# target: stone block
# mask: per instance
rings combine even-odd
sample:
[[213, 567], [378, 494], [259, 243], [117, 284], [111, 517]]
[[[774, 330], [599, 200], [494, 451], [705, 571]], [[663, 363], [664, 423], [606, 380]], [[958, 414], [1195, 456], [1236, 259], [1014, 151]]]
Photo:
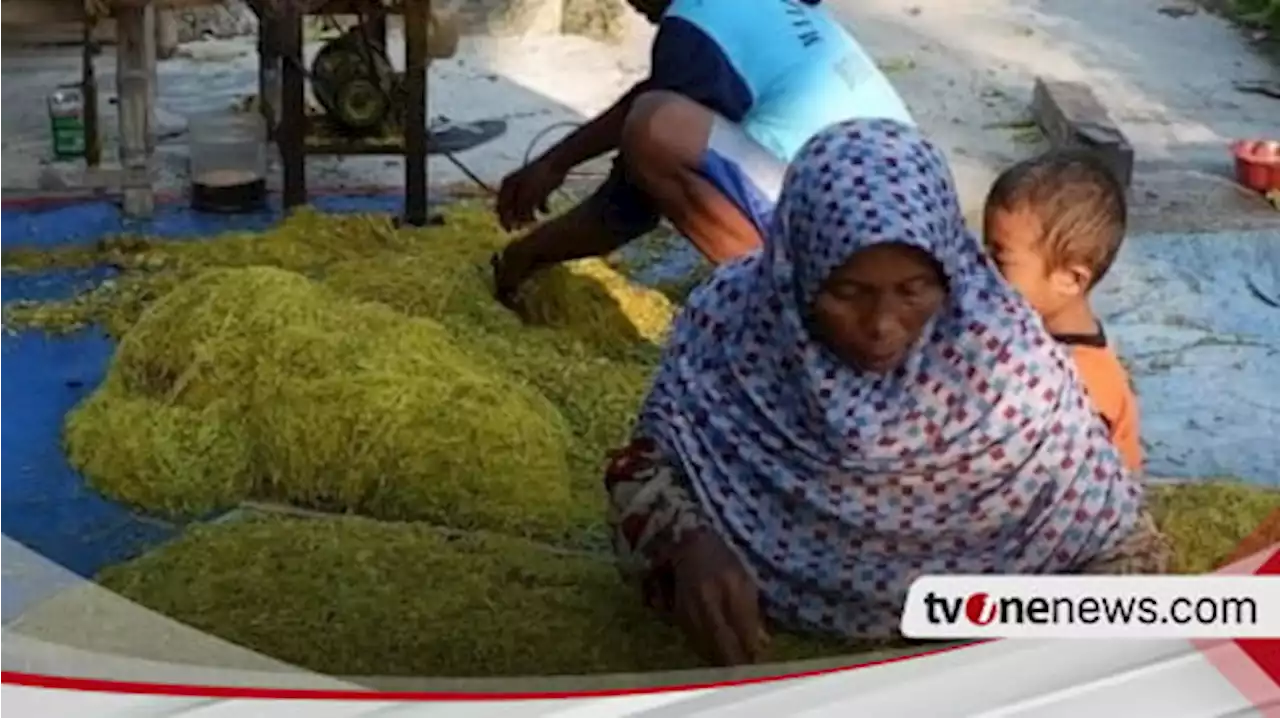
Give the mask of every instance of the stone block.
[[1033, 94], [1032, 111], [1036, 121], [1054, 147], [1067, 147], [1095, 151], [1107, 164], [1126, 189], [1130, 187], [1132, 180], [1134, 153], [1132, 146], [1089, 87], [1081, 83], [1054, 81], [1037, 78]]
[[563, 17], [561, 30], [566, 34], [576, 34], [604, 41], [616, 40], [623, 34], [625, 15], [631, 11], [622, 0], [561, 0]]

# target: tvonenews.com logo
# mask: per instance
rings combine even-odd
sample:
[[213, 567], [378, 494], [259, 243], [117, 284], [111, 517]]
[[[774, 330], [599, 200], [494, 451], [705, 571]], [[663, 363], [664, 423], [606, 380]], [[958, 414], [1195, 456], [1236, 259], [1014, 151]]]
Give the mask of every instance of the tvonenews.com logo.
[[969, 594], [968, 598], [949, 599], [933, 593], [924, 596], [924, 604], [929, 613], [929, 623], [954, 623], [963, 617], [975, 626], [991, 626], [999, 617], [1001, 623], [1051, 623], [1052, 605], [1048, 599], [1036, 598], [1024, 600], [1013, 598], [997, 599], [986, 593]]
[[1137, 637], [1217, 637], [1280, 636], [1280, 577], [1170, 577], [1080, 577], [947, 576], [922, 578], [912, 586], [903, 618], [903, 632], [910, 637], [933, 638], [1130, 636]]
[[[998, 601], [992, 600], [988, 593], [976, 593], [970, 595], [963, 603], [965, 617], [973, 623], [980, 626], [988, 625], [994, 621], [997, 613]], [[930, 598], [934, 598], [931, 593]]]
[[[996, 623], [1017, 625], [1028, 623], [1040, 625], [1053, 623], [1054, 605], [1049, 599], [1037, 597], [1026, 599], [1011, 597], [997, 598], [986, 592], [975, 592], [967, 596], [955, 597], [946, 596], [930, 591], [924, 595], [923, 601], [928, 622], [935, 625], [952, 625], [965, 621], [975, 626], [984, 627]], [[1059, 599], [1058, 603], [1070, 608], [1069, 602]], [[1100, 613], [1101, 607], [1091, 609]]]
[[965, 620], [975, 626], [990, 626], [995, 623], [1031, 623], [1038, 625], [1052, 622], [1053, 606], [1050, 599], [1039, 598], [1021, 599], [1008, 596], [997, 598], [983, 591], [965, 596], [943, 596], [929, 591], [924, 597], [924, 613], [930, 623], [952, 625]]
[[1251, 624], [1257, 622], [1257, 605], [1253, 599], [1236, 597], [1216, 598], [1178, 597], [1171, 602], [1167, 611], [1162, 611], [1160, 601], [1151, 597], [1112, 598], [1108, 597], [996, 597], [986, 592], [972, 593], [966, 597], [947, 597], [931, 592], [923, 597], [929, 623], [953, 624], [963, 619], [976, 626], [988, 626], [995, 623], [1045, 625], [1064, 623], [1078, 623], [1088, 625], [1100, 623], [1116, 623], [1165, 624], [1210, 623], [1222, 621]]

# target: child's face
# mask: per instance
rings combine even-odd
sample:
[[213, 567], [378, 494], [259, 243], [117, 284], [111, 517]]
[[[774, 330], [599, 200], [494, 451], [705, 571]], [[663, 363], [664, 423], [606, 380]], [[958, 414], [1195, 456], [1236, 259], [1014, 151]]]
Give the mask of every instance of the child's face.
[[1088, 276], [1082, 274], [1079, 268], [1060, 268], [1051, 270], [1041, 242], [1043, 231], [1041, 223], [1034, 213], [1026, 210], [988, 209], [984, 221], [984, 242], [997, 267], [1014, 288], [1020, 292], [1037, 312], [1046, 317], [1052, 316], [1069, 304], [1084, 297], [1088, 287]]

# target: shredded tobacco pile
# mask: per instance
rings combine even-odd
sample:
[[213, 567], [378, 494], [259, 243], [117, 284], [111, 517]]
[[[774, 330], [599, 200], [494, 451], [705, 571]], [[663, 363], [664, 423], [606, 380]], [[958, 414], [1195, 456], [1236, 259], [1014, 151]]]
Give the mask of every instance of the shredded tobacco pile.
[[561, 523], [570, 501], [566, 453], [569, 435], [555, 407], [538, 393], [501, 374], [482, 370], [437, 321], [409, 318], [380, 304], [352, 302], [298, 274], [262, 267], [210, 271], [180, 286], [148, 309], [122, 340], [105, 384], [67, 419], [66, 443], [71, 461], [103, 493], [158, 513], [197, 516], [256, 497], [392, 519], [422, 519], [464, 528], [481, 527], [518, 533]]
[[[5, 273], [110, 266], [122, 270], [122, 276], [68, 300], [49, 302], [14, 301], [4, 306], [4, 323], [11, 331], [33, 328], [56, 333], [72, 332], [92, 323], [104, 323], [117, 337], [123, 334], [149, 303], [208, 268], [271, 266], [322, 279], [331, 275], [339, 290], [346, 288], [359, 298], [383, 301], [403, 310], [468, 327], [476, 319], [509, 329], [515, 318], [493, 300], [489, 256], [510, 240], [493, 221], [492, 213], [477, 203], [462, 203], [450, 208], [444, 227], [398, 228], [385, 215], [329, 215], [304, 207], [268, 232], [231, 232], [212, 238], [165, 240], [135, 236], [108, 237], [95, 244], [46, 250], [8, 249], [1, 256]], [[585, 260], [540, 273], [525, 291], [526, 318], [538, 319], [609, 347], [640, 337], [657, 339], [674, 312], [672, 301], [662, 294], [630, 284], [603, 260]]]
[[[701, 664], [677, 631], [653, 615], [607, 560], [587, 555], [568, 555], [502, 536], [447, 535], [420, 524], [396, 524], [357, 518], [308, 519], [256, 517], [193, 529], [180, 540], [130, 564], [107, 571], [100, 579], [108, 588], [195, 627], [282, 660], [330, 674], [453, 677], [559, 675], [668, 670], [697, 667]], [[788, 636], [776, 636], [769, 657], [777, 661], [836, 655], [860, 648]]]
[[1270, 522], [1273, 526], [1280, 510], [1280, 489], [1251, 486], [1236, 480], [1223, 480], [1204, 483], [1157, 487], [1149, 490], [1152, 511], [1161, 527], [1177, 547], [1171, 571], [1178, 573], [1206, 573], [1242, 557], [1236, 550], [1259, 529]]
[[67, 300], [5, 306], [7, 327], [67, 331], [100, 322], [122, 340], [105, 386], [70, 416], [66, 439], [72, 461], [102, 493], [152, 512], [181, 517], [200, 516], [254, 497], [332, 511], [478, 527], [601, 546], [600, 470], [607, 452], [624, 441], [676, 307], [665, 295], [632, 283], [600, 259], [574, 263], [539, 274], [521, 296], [522, 319], [493, 300], [489, 256], [508, 240], [478, 205], [458, 205], [442, 228], [395, 229], [387, 217], [299, 212], [268, 233], [234, 233], [202, 241], [160, 241], [137, 237], [113, 238], [90, 248], [4, 253], [6, 271], [112, 265], [123, 271], [115, 280]]
[[[567, 554], [525, 540], [475, 534], [451, 534], [420, 524], [398, 524], [351, 517], [297, 518], [251, 513], [247, 518], [195, 528], [173, 544], [102, 574], [103, 585], [154, 610], [243, 646], [313, 670], [337, 675], [436, 676], [444, 677], [579, 674], [673, 670], [701, 665], [682, 637], [643, 607], [634, 589], [622, 583], [606, 555]], [[1233, 550], [1280, 507], [1280, 492], [1225, 481], [1201, 486], [1162, 486], [1151, 489], [1157, 520], [1174, 541], [1181, 573], [1210, 571], [1233, 558]], [[849, 654], [887, 646], [854, 645], [783, 634], [774, 636], [766, 660], [779, 662]], [[23, 621], [38, 626], [45, 640], [61, 640], [56, 615], [74, 605], [74, 594], [57, 598]]]

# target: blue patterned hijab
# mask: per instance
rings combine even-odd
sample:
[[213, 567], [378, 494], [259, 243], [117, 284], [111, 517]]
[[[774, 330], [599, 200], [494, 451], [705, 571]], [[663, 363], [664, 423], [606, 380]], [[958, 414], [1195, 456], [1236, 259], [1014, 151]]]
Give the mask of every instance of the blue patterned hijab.
[[[651, 438], [687, 477], [706, 515], [754, 573], [774, 617], [849, 636], [883, 636], [894, 632], [909, 583], [922, 573], [1048, 573], [1068, 571], [1112, 547], [1134, 528], [1141, 497], [1140, 484], [1127, 474], [1063, 350], [1050, 338], [1038, 317], [999, 276], [963, 222], [949, 170], [941, 153], [915, 130], [889, 120], [858, 120], [831, 126], [809, 141], [791, 166], [764, 250], [725, 266], [693, 294], [676, 324], [660, 372], [642, 410], [636, 435]], [[890, 241], [924, 249], [942, 265], [950, 295], [899, 369], [883, 376], [843, 365], [809, 330], [810, 307], [827, 277], [859, 250]]]

